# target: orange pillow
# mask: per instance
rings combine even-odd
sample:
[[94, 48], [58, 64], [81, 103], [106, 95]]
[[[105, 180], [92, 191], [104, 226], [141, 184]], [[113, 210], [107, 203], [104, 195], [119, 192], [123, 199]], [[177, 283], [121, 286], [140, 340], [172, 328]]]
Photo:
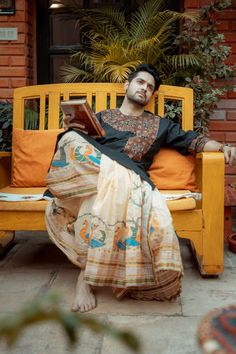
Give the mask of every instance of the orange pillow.
[[25, 130], [17, 128], [13, 128], [13, 159], [12, 178], [11, 185], [15, 187], [38, 187], [45, 186], [45, 179], [54, 152], [57, 135], [63, 131], [63, 129], [47, 130]]
[[177, 151], [172, 149], [163, 148], [155, 155], [153, 162], [148, 171], [151, 179], [158, 189], [185, 189], [193, 191], [197, 191], [196, 181], [195, 174], [195, 159], [192, 155], [185, 156], [181, 154]]

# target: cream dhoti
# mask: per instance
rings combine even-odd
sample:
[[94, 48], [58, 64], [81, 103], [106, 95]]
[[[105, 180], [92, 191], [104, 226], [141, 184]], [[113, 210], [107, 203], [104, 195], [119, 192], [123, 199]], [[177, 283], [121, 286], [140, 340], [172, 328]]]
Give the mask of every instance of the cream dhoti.
[[46, 211], [46, 223], [49, 235], [52, 240], [66, 255], [74, 264], [85, 270], [84, 279], [87, 283], [96, 286], [111, 286], [118, 298], [126, 294], [135, 298], [149, 300], [170, 300], [177, 297], [180, 293], [181, 287], [181, 278], [183, 271], [178, 240], [172, 224], [172, 219], [164, 199], [157, 189], [152, 190], [151, 186], [133, 171], [121, 165], [104, 154], [74, 131], [70, 131], [64, 135], [59, 142], [57, 151], [54, 156], [47, 179], [48, 187], [55, 197], [48, 205]]

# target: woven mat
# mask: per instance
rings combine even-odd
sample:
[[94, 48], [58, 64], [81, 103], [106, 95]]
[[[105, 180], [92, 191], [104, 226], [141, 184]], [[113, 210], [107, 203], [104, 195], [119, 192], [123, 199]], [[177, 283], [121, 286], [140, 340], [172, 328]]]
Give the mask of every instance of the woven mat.
[[219, 309], [213, 310], [203, 318], [199, 326], [197, 335], [200, 346], [204, 353], [213, 354], [236, 354], [236, 305], [231, 305], [231, 306]]

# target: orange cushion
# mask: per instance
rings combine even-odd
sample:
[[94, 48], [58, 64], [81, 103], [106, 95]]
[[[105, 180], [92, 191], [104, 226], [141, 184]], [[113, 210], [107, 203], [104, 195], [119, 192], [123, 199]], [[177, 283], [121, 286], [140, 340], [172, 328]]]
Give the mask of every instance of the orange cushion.
[[63, 129], [47, 130], [26, 130], [15, 128], [13, 130], [13, 157], [12, 178], [11, 185], [15, 187], [38, 187], [45, 186], [45, 179], [54, 152], [57, 135], [64, 130]]
[[195, 174], [195, 159], [192, 155], [185, 156], [181, 154], [177, 151], [172, 149], [163, 148], [156, 155], [153, 162], [148, 171], [151, 179], [158, 189], [186, 189], [192, 191], [197, 191], [196, 181]]

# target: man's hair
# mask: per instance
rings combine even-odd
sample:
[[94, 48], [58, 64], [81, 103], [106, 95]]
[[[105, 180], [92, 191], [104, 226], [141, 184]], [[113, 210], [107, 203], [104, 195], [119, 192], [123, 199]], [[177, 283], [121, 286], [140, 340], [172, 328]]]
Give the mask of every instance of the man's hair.
[[139, 72], [147, 72], [151, 75], [153, 76], [155, 83], [154, 91], [158, 90], [159, 87], [161, 83], [161, 80], [159, 75], [155, 67], [151, 64], [140, 64], [134, 71], [130, 73], [127, 79], [130, 82], [137, 76]]

